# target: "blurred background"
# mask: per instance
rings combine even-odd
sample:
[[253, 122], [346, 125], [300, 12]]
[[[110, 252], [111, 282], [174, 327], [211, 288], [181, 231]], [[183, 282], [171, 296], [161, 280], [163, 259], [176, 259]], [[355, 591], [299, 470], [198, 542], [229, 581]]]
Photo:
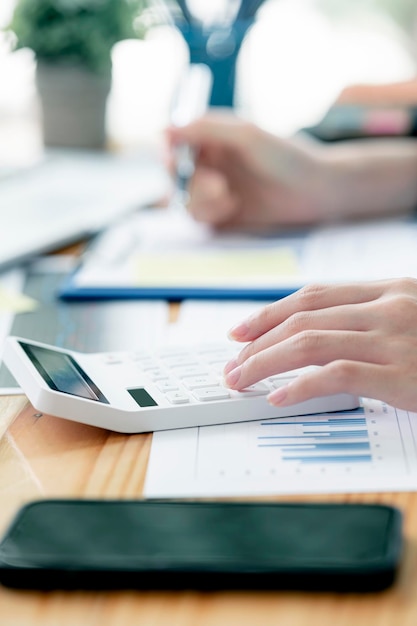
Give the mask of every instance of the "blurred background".
[[[406, 81], [416, 76], [417, 50], [417, 0], [264, 0], [257, 12], [256, 19], [246, 33], [237, 60], [234, 105], [240, 113], [267, 129], [280, 134], [291, 134], [301, 127], [315, 124], [347, 85], [358, 83], [377, 84]], [[168, 121], [172, 95], [182, 69], [189, 62], [189, 49], [178, 27], [176, 0], [168, 1], [168, 10], [162, 0], [137, 3], [134, 30], [111, 34], [117, 40], [111, 48], [112, 74], [105, 112], [105, 147], [118, 152], [156, 146]], [[8, 27], [17, 4], [31, 4], [32, 9], [45, 4], [46, 0], [0, 0], [0, 165], [4, 168], [36, 159], [43, 151], [41, 123], [42, 113], [39, 89], [41, 82], [36, 75], [36, 54], [24, 45], [27, 25], [20, 25], [21, 42]], [[235, 2], [222, 0], [189, 0], [188, 7], [194, 17], [207, 25], [223, 24]], [[76, 7], [99, 5], [104, 0], [47, 0], [71, 12]], [[86, 26], [87, 40], [98, 42], [98, 29], [90, 22]]]

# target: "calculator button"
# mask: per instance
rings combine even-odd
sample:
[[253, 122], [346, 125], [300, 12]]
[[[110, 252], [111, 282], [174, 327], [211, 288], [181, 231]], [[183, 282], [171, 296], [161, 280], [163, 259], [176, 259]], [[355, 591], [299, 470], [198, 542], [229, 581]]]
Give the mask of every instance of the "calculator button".
[[149, 379], [153, 381], [153, 382], [160, 381], [170, 378], [166, 370], [160, 369], [156, 369], [148, 372], [148, 375]]
[[186, 366], [182, 367], [172, 368], [172, 374], [176, 376], [181, 379], [188, 377], [192, 377], [204, 375], [208, 375], [209, 373], [208, 369], [204, 366], [200, 365], [190, 366]]
[[230, 398], [230, 392], [224, 388], [220, 386], [214, 387], [200, 389], [196, 389], [193, 393], [197, 400], [202, 401], [209, 401], [226, 399]]
[[272, 382], [272, 387], [275, 389], [277, 389], [288, 384], [289, 383], [293, 380], [294, 380], [294, 377], [286, 378], [282, 378], [276, 377]]
[[180, 355], [182, 356], [177, 356], [164, 359], [164, 365], [170, 368], [173, 368], [185, 366], [194, 366], [199, 365], [199, 361], [192, 355]]
[[174, 391], [170, 393], [165, 394], [168, 401], [172, 404], [185, 404], [190, 402], [190, 398], [185, 394], [180, 391]]
[[184, 356], [189, 354], [188, 350], [184, 348], [169, 347], [171, 348], [166, 348], [157, 352], [157, 356], [162, 359], [178, 356]]
[[199, 376], [197, 377], [193, 377], [185, 378], [183, 382], [185, 387], [191, 390], [200, 388], [219, 387], [219, 380], [214, 377], [210, 376]]
[[128, 354], [132, 361], [147, 359], [145, 358], [150, 358], [150, 356], [147, 352], [143, 351], [136, 351]]
[[175, 381], [169, 380], [164, 380], [157, 384], [157, 388], [162, 392], [164, 393], [172, 391], [177, 391], [181, 388], [180, 387]]
[[137, 366], [143, 371], [149, 371], [159, 369], [160, 367], [159, 363], [153, 359], [143, 359], [145, 360], [136, 361]]
[[120, 364], [124, 362], [124, 360], [122, 356], [114, 354], [107, 354], [103, 356], [103, 361], [105, 365], [109, 365]]
[[217, 359], [214, 361], [210, 361], [209, 365], [212, 367], [225, 369], [224, 368], [228, 360], [226, 357], [223, 359]]
[[236, 353], [225, 352], [227, 351], [221, 351], [223, 352], [218, 352], [205, 356], [204, 359], [207, 363], [211, 364], [215, 364], [221, 362], [225, 363]]
[[208, 354], [209, 355], [213, 353], [218, 353], [219, 351], [224, 352], [229, 347], [225, 348], [224, 346], [214, 345], [207, 345], [205, 346], [198, 346], [196, 352], [199, 354], [204, 355]]
[[212, 362], [210, 364], [211, 369], [217, 372], [223, 372], [224, 370], [224, 368], [227, 362], [227, 359], [224, 359], [224, 360]]
[[238, 398], [266, 395], [270, 390], [266, 384], [262, 383], [258, 383], [248, 387], [241, 391], [232, 391], [231, 393], [233, 397]]

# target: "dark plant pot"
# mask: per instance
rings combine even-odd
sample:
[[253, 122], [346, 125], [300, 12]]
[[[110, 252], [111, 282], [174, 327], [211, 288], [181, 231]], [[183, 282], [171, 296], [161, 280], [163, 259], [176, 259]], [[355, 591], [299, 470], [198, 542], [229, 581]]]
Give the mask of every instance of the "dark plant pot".
[[107, 99], [111, 86], [111, 75], [105, 76], [99, 76], [83, 68], [38, 62], [36, 74], [36, 82], [41, 104], [42, 115], [43, 138], [45, 146], [103, 150], [106, 145], [106, 109]]

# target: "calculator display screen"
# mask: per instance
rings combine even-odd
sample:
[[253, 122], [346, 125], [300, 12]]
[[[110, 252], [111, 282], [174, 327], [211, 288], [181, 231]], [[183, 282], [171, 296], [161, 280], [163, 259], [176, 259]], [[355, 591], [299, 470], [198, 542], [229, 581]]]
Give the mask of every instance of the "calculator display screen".
[[70, 355], [38, 346], [31, 345], [19, 342], [22, 348], [34, 366], [50, 388], [60, 392], [108, 404], [107, 399], [74, 359]]
[[127, 389], [128, 392], [138, 405], [142, 408], [144, 407], [157, 406], [157, 403], [151, 395], [143, 387], [137, 388]]

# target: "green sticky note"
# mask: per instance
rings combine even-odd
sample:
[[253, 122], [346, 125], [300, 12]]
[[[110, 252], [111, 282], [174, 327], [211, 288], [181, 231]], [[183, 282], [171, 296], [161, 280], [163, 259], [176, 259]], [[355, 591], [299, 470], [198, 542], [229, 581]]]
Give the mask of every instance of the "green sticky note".
[[34, 310], [38, 307], [38, 303], [33, 299], [23, 294], [14, 292], [7, 289], [0, 285], [0, 312], [18, 313], [29, 312]]
[[174, 252], [143, 253], [137, 257], [135, 264], [135, 283], [139, 286], [196, 286], [200, 287], [235, 286], [274, 284], [281, 278], [299, 275], [298, 261], [294, 252], [291, 248], [242, 249], [238, 250], [222, 250]]

